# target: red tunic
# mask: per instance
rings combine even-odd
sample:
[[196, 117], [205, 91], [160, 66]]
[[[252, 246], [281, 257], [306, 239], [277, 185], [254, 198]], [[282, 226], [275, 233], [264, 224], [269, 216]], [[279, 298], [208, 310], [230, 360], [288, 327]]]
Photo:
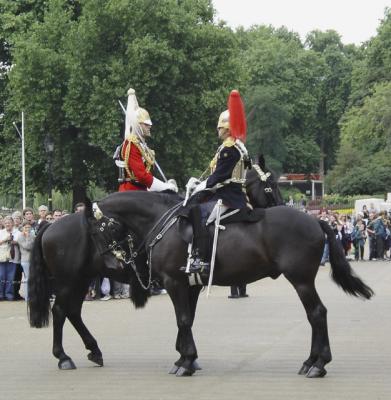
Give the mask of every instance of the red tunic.
[[129, 154], [128, 165], [129, 170], [134, 174], [134, 177], [129, 177], [127, 170], [125, 174], [127, 178], [135, 179], [140, 185], [140, 186], [132, 184], [132, 182], [124, 182], [120, 184], [119, 189], [120, 192], [124, 191], [135, 190], [146, 190], [152, 185], [153, 179], [153, 175], [149, 172], [147, 170], [143, 160], [142, 155], [137, 145], [126, 140], [125, 139], [123, 146], [122, 154], [126, 153], [127, 146], [131, 145]]

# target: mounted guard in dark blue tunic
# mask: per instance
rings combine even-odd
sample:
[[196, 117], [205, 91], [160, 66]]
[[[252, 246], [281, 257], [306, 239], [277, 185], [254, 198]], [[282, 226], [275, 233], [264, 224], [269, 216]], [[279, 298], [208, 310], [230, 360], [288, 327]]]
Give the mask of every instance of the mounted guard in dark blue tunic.
[[246, 208], [248, 204], [244, 186], [246, 175], [246, 170], [251, 167], [251, 162], [244, 144], [246, 137], [246, 122], [244, 108], [239, 92], [233, 89], [228, 100], [228, 109], [221, 113], [217, 127], [219, 139], [223, 141], [210, 164], [211, 175], [205, 180], [201, 182], [195, 178], [190, 178], [186, 186], [188, 193], [192, 192], [192, 196], [199, 192], [205, 193], [202, 202], [192, 207], [189, 215], [193, 225], [193, 244], [188, 264], [190, 268], [185, 269], [187, 273], [200, 273], [206, 276], [209, 272], [210, 262], [209, 262], [211, 250], [208, 225], [216, 219], [216, 214]]

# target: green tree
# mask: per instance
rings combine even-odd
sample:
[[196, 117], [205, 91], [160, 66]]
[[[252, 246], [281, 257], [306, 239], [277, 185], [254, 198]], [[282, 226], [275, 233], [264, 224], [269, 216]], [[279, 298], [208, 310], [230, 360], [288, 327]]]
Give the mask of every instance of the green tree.
[[320, 156], [320, 148], [312, 137], [304, 138], [294, 135], [292, 135], [285, 138], [286, 157], [283, 172], [300, 173], [312, 173], [317, 170]]
[[350, 93], [350, 89], [352, 68], [352, 61], [355, 56], [354, 46], [343, 46], [340, 35], [335, 30], [330, 30], [323, 32], [316, 30], [307, 35], [306, 42], [307, 47], [321, 56], [324, 66], [320, 76], [318, 77], [320, 90], [319, 94], [315, 128], [316, 134], [316, 140], [320, 148], [320, 172], [322, 173], [328, 170], [335, 162], [335, 155], [339, 146], [340, 131], [338, 123], [344, 112], [347, 106]]
[[242, 50], [241, 59], [245, 73], [244, 77], [247, 109], [249, 110], [249, 150], [253, 153], [265, 152], [268, 164], [278, 171], [292, 171], [297, 165], [291, 155], [288, 159], [287, 139], [291, 136], [302, 139], [303, 143], [312, 142], [315, 135], [315, 130], [320, 84], [320, 78], [324, 67], [323, 62], [317, 53], [311, 50], [305, 49], [297, 34], [288, 31], [284, 28], [276, 29], [271, 27], [259, 26], [246, 31], [241, 30], [237, 33]]
[[353, 106], [346, 114], [341, 124], [341, 146], [338, 154], [337, 163], [330, 174], [329, 181], [330, 187], [333, 191], [346, 194], [366, 193], [371, 194], [381, 191], [388, 191], [391, 184], [390, 175], [391, 163], [389, 155], [391, 150], [391, 82], [374, 85], [374, 94], [365, 98], [362, 106]]
[[[204, 0], [163, 1], [155, 2], [144, 0], [86, 0], [82, 2], [70, 2], [63, 0], [48, 0], [42, 21], [36, 20], [28, 29], [13, 36], [15, 46], [12, 51], [14, 65], [10, 74], [10, 97], [7, 107], [5, 137], [12, 138], [10, 122], [21, 108], [27, 113], [28, 176], [31, 190], [42, 192], [46, 189], [44, 140], [49, 134], [55, 143], [54, 166], [54, 184], [60, 191], [73, 190], [75, 202], [82, 199], [90, 179], [109, 190], [116, 190], [116, 174], [111, 157], [123, 134], [122, 115], [117, 102], [118, 97], [124, 101], [128, 87], [135, 87], [140, 105], [148, 109], [154, 122], [152, 146], [156, 149], [158, 160], [168, 176], [173, 176], [183, 183], [188, 176], [203, 169], [212, 153], [212, 148], [216, 141], [215, 128], [218, 115], [225, 107], [227, 95], [240, 79], [239, 68], [236, 61], [236, 40], [231, 29], [213, 24], [213, 8], [210, 1]], [[0, 177], [3, 188], [10, 191], [17, 175], [14, 167], [5, 165], [10, 159], [1, 148], [0, 167], [6, 168]]]

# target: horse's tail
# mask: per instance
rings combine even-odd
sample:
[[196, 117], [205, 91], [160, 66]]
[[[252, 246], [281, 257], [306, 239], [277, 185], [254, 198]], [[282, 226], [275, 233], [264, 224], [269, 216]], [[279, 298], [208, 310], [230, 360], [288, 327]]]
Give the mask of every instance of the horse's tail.
[[49, 272], [44, 260], [42, 252], [42, 235], [51, 224], [47, 223], [40, 228], [36, 238], [35, 238], [30, 258], [30, 264], [28, 284], [28, 306], [29, 322], [31, 327], [41, 328], [49, 325], [50, 301], [50, 293]]
[[320, 226], [327, 236], [329, 244], [329, 253], [332, 278], [336, 284], [349, 294], [358, 297], [362, 297], [366, 299], [370, 299], [374, 293], [372, 289], [368, 286], [358, 277], [354, 273], [344, 254], [342, 246], [338, 242], [334, 232], [326, 221], [319, 220]]

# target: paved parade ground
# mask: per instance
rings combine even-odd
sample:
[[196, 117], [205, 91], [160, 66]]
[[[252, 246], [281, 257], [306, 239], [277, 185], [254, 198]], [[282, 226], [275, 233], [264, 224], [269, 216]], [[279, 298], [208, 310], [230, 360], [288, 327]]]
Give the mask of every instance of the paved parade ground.
[[312, 400], [365, 399], [391, 399], [391, 289], [391, 262], [352, 262], [356, 272], [377, 292], [372, 301], [362, 301], [346, 295], [329, 279], [329, 266], [323, 267], [318, 274], [317, 287], [321, 298], [328, 310], [329, 333], [333, 359], [326, 367], [328, 374], [324, 379], [309, 379], [296, 374], [309, 353], [311, 334], [302, 305], [290, 284], [283, 277], [275, 281], [266, 279], [248, 286], [249, 299], [227, 300], [229, 288], [214, 287], [210, 298], [206, 299], [205, 292], [201, 294], [194, 330], [199, 356], [199, 362], [203, 369], [190, 378], [179, 378], [166, 374], [178, 356], [175, 350], [176, 327], [172, 305], [167, 295], [152, 297], [144, 310], [134, 310], [127, 300], [96, 301], [84, 303], [83, 315], [86, 323], [97, 340], [103, 353], [105, 368], [94, 367], [86, 358], [87, 353], [78, 335], [67, 322], [64, 335], [65, 350], [72, 358], [79, 369], [71, 371], [57, 370], [57, 362], [51, 354], [52, 329], [29, 329], [24, 302], [0, 302], [0, 398], [5, 400], [18, 399], [39, 400], [140, 399], [217, 399], [304, 399]]

